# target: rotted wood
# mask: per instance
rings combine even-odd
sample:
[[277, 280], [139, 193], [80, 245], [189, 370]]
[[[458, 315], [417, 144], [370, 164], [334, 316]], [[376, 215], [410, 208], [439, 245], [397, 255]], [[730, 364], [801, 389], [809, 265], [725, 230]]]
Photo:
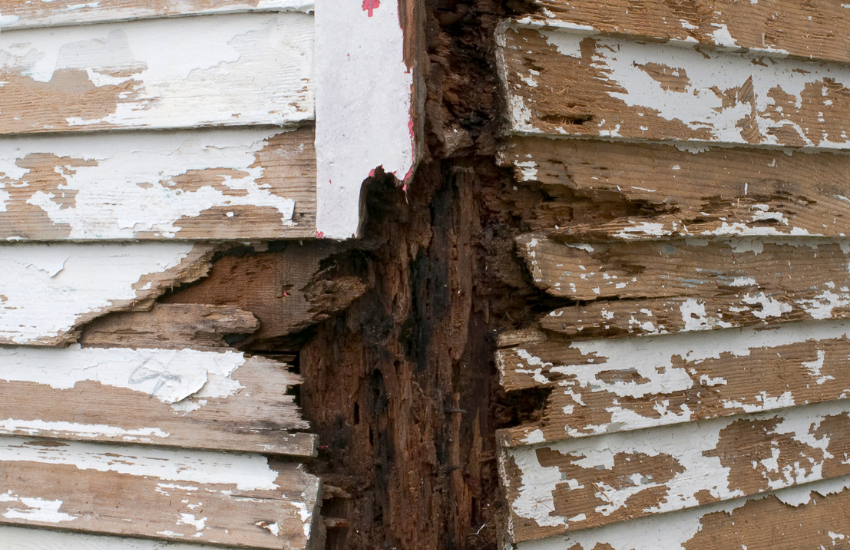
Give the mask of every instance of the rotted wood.
[[668, 514], [664, 514], [537, 541], [530, 541], [516, 545], [517, 550], [596, 550], [613, 548], [619, 550], [725, 550], [745, 547], [749, 550], [798, 550], [802, 548], [837, 548], [850, 537], [850, 489], [850, 478], [844, 477], [767, 494], [720, 503]]
[[544, 538], [566, 532], [607, 525], [632, 519], [690, 508], [850, 474], [845, 457], [850, 450], [850, 405], [845, 400], [776, 412], [691, 423], [643, 431], [620, 433], [507, 450], [501, 458], [501, 468], [511, 510], [512, 537], [515, 542]]
[[0, 196], [6, 196], [6, 207], [0, 214], [0, 239], [10, 240], [90, 241], [94, 240], [245, 239], [315, 238], [316, 194], [316, 159], [312, 125], [292, 131], [269, 127], [185, 132], [141, 132], [106, 134], [72, 134], [60, 136], [0, 139]]
[[706, 148], [700, 151], [685, 151], [669, 145], [630, 144], [592, 140], [557, 140], [535, 137], [514, 137], [499, 157], [500, 164], [514, 167], [516, 179], [522, 182], [540, 182], [551, 199], [537, 208], [536, 219], [527, 221], [536, 229], [561, 240], [578, 241], [655, 239], [682, 236], [764, 236], [777, 235], [838, 237], [850, 234], [850, 201], [847, 190], [850, 184], [850, 155], [839, 153], [808, 154], [774, 149], [742, 148]]
[[16, 347], [0, 349], [0, 434], [87, 441], [152, 444], [156, 445], [282, 454], [308, 457], [316, 455], [316, 436], [299, 432], [309, 428], [289, 390], [301, 383], [301, 378], [290, 371], [289, 365], [260, 357], [249, 358], [238, 352], [209, 352], [187, 349], [178, 350], [113, 348], [88, 348], [72, 347], [60, 349]]
[[310, 547], [320, 488], [319, 479], [307, 473], [301, 464], [271, 463], [264, 456], [78, 443], [2, 437], [0, 445], [0, 524], [45, 527], [84, 532], [267, 549], [304, 549]]
[[518, 248], [537, 286], [552, 296], [591, 302], [560, 308], [542, 317], [541, 325], [549, 330], [580, 337], [646, 335], [765, 325], [785, 322], [846, 318], [850, 310], [850, 274], [846, 268], [850, 259], [850, 244], [844, 240], [810, 240], [749, 238], [722, 240], [688, 239], [640, 243], [618, 242], [583, 244], [564, 244], [535, 233], [518, 237]]
[[266, 13], [154, 20], [15, 31], [0, 35], [0, 77], [4, 82], [0, 103], [0, 134], [123, 129], [170, 129], [234, 125], [294, 125], [314, 118], [312, 71], [314, 31], [313, 16], [301, 13]]
[[311, 11], [313, 7], [313, 0], [101, 0], [89, 3], [81, 3], [76, 0], [52, 0], [48, 2], [32, 2], [17, 0], [1, 0], [0, 5], [0, 28], [4, 31], [18, 29], [111, 22], [142, 19], [196, 15], [272, 11]]
[[847, 134], [850, 106], [845, 86], [850, 85], [850, 68], [842, 64], [824, 64], [751, 54], [716, 51], [606, 37], [590, 37], [585, 31], [506, 27], [501, 53], [512, 129], [514, 133], [617, 138], [622, 139], [848, 149], [850, 140]]
[[508, 333], [502, 336], [505, 347], [496, 352], [502, 386], [509, 392], [544, 388], [550, 392], [540, 403], [541, 416], [517, 427], [500, 430], [498, 436], [504, 448], [655, 427], [844, 399], [850, 386], [850, 321], [829, 322], [789, 324], [762, 330], [749, 329], [720, 331], [712, 334], [688, 334], [659, 337], [568, 341], [539, 332]]
[[719, 48], [743, 49], [824, 61], [850, 62], [850, 40], [844, 31], [850, 24], [850, 9], [847, 4], [825, 0], [810, 0], [806, 2], [791, 0], [770, 0], [758, 2], [741, 2], [733, 0], [690, 0], [686, 2], [659, 2], [651, 0], [608, 0], [601, 2], [590, 0], [531, 0], [541, 11], [523, 20], [538, 24], [615, 35], [630, 35], [648, 40], [684, 42]]

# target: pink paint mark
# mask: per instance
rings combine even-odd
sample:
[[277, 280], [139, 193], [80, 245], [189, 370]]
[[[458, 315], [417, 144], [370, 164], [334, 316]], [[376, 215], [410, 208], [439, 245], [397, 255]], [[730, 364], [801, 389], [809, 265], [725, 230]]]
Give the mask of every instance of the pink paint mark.
[[324, 233], [317, 230], [315, 232], [316, 238], [321, 239], [325, 238], [324, 237]]
[[402, 188], [402, 189], [406, 194], [407, 190], [407, 186], [408, 188], [407, 184], [404, 184]]
[[372, 169], [369, 174], [369, 177], [375, 177], [376, 171], [376, 169]]
[[369, 17], [373, 17], [373, 11], [380, 7], [380, 0], [364, 0], [362, 6], [363, 11], [367, 11]]

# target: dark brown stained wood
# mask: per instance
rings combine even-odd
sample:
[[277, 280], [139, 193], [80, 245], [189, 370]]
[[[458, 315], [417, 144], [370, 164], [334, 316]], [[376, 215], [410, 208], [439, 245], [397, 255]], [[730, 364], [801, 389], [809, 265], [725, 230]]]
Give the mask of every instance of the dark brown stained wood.
[[81, 345], [89, 347], [154, 347], [163, 349], [182, 348], [205, 349], [217, 349], [230, 347], [222, 339], [227, 335], [252, 333], [259, 329], [259, 321], [249, 312], [234, 307], [193, 304], [157, 304], [148, 312], [115, 313], [97, 319], [85, 326], [78, 341]]
[[565, 441], [558, 443], [506, 450], [501, 458], [503, 478], [511, 508], [511, 530], [513, 541], [520, 542], [695, 507], [850, 474], [846, 457], [850, 450], [850, 406], [846, 400], [818, 405], [794, 408], [781, 412], [753, 415]]
[[770, 494], [716, 504], [669, 514], [664, 514], [553, 538], [519, 544], [516, 550], [610, 550], [726, 550], [744, 548], [751, 550], [787, 550], [845, 548], [850, 536], [850, 490], [846, 489], [850, 481], [845, 477]]
[[197, 284], [165, 297], [162, 301], [169, 304], [203, 304], [226, 305], [252, 312], [260, 322], [260, 328], [239, 345], [251, 345], [253, 349], [281, 349], [274, 344], [274, 340], [293, 334], [328, 318], [331, 313], [344, 309], [365, 292], [365, 285], [358, 277], [335, 274], [333, 255], [344, 252], [344, 247], [329, 241], [295, 242], [281, 243], [272, 251], [253, 254], [224, 256], [214, 263], [209, 276]]
[[130, 349], [124, 348], [98, 349], [72, 347], [59, 350], [3, 349], [0, 367], [0, 434], [87, 441], [152, 444], [161, 446], [255, 452], [311, 457], [316, 455], [317, 437], [299, 431], [309, 429], [290, 390], [301, 383], [301, 377], [292, 373], [288, 365], [259, 357], [245, 358], [239, 353], [201, 352], [193, 350]]
[[632, 35], [648, 39], [694, 42], [707, 46], [759, 50], [826, 61], [850, 62], [850, 38], [845, 31], [850, 25], [850, 10], [845, 3], [829, 0], [762, 0], [758, 1], [714, 0], [663, 1], [651, 0], [532, 0], [543, 11], [527, 19], [541, 24], [589, 27], [603, 33]]
[[537, 219], [529, 221], [534, 228], [561, 239], [574, 241], [655, 239], [672, 236], [718, 235], [726, 236], [747, 235], [842, 236], [850, 233], [850, 156], [839, 153], [810, 154], [777, 150], [746, 148], [709, 148], [701, 152], [688, 152], [669, 145], [633, 144], [587, 140], [560, 140], [532, 137], [514, 137], [500, 156], [500, 164], [514, 167], [517, 180], [523, 182], [540, 182], [551, 199], [536, 209]]
[[511, 128], [514, 133], [617, 138], [621, 139], [847, 149], [850, 144], [847, 122], [850, 118], [850, 97], [845, 86], [850, 85], [850, 67], [842, 64], [826, 64], [653, 43], [631, 41], [620, 38], [587, 36], [586, 32], [571, 30], [544, 30], [522, 27], [508, 27], [502, 39], [503, 74], [506, 81]]
[[320, 489], [319, 479], [307, 473], [302, 464], [271, 463], [263, 456], [77, 443], [2, 437], [0, 443], [0, 523], [23, 526], [36, 526], [103, 534], [136, 536], [239, 547], [270, 549], [309, 549]]
[[539, 334], [523, 334], [511, 345], [498, 351], [497, 360], [502, 386], [509, 392], [533, 388], [546, 388], [552, 390], [543, 403], [541, 419], [499, 431], [499, 440], [503, 446], [510, 447], [654, 427], [843, 399], [850, 395], [850, 324], [846, 320], [820, 323], [790, 324], [764, 330], [751, 329], [720, 331], [716, 333], [572, 342]]

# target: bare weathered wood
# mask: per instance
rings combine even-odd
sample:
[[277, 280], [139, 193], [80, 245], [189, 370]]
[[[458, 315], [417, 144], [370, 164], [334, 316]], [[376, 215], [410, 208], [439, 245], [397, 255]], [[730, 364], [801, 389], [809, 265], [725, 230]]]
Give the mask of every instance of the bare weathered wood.
[[731, 0], [689, 0], [685, 2], [661, 2], [650, 0], [607, 0], [603, 2], [592, 0], [532, 0], [542, 11], [523, 20], [534, 23], [616, 35], [630, 35], [644, 39], [693, 43], [712, 47], [754, 50], [780, 56], [788, 55], [816, 60], [846, 62], [850, 61], [850, 39], [845, 32], [850, 24], [850, 9], [846, 3], [823, 0], [770, 0], [750, 2]]
[[105, 534], [140, 536], [181, 541], [279, 550], [308, 548], [317, 507], [320, 487], [319, 479], [307, 473], [302, 464], [272, 463], [262, 456], [77, 443], [0, 437], [0, 523], [25, 526], [38, 526]]
[[850, 389], [850, 321], [791, 324], [764, 330], [751, 329], [635, 339], [611, 339], [571, 342], [542, 335], [524, 334], [509, 346], [497, 352], [497, 361], [502, 385], [509, 392], [533, 388], [546, 388], [552, 391], [541, 404], [542, 417], [516, 427], [500, 430], [499, 439], [503, 446], [510, 447], [661, 426], [829, 401], [846, 398]]
[[308, 456], [315, 456], [315, 436], [297, 431], [309, 428], [288, 390], [301, 383], [300, 377], [290, 372], [288, 365], [264, 358], [246, 358], [242, 353], [188, 350], [109, 348], [88, 348], [72, 347], [60, 349], [32, 348], [0, 348], [0, 434], [92, 441], [127, 442], [174, 446]]
[[536, 137], [515, 137], [500, 155], [501, 164], [514, 167], [518, 182], [541, 182], [550, 199], [536, 209], [536, 219], [527, 221], [537, 230], [571, 241], [660, 239], [675, 236], [713, 236], [778, 235], [838, 237], [850, 234], [850, 156], [840, 153], [807, 154], [773, 149], [739, 148], [707, 148], [703, 151], [685, 151], [669, 145], [631, 144], [590, 140], [558, 140]]
[[260, 328], [259, 321], [249, 312], [234, 307], [190, 304], [166, 304], [156, 303], [150, 311], [140, 312], [124, 312], [112, 314], [96, 319], [84, 327], [78, 340], [84, 347], [132, 347], [169, 349], [174, 348], [212, 349], [229, 347], [222, 339], [227, 335], [251, 334]]
[[18, 29], [111, 22], [117, 21], [195, 15], [271, 11], [311, 11], [313, 7], [313, 0], [101, 0], [86, 3], [72, 0], [29, 1], [23, 0], [1, 0], [0, 5], [0, 28], [4, 31]]
[[553, 444], [505, 450], [501, 464], [510, 507], [513, 540], [519, 542], [689, 508], [850, 474], [850, 467], [845, 458], [850, 450], [850, 405], [845, 400], [776, 412], [686, 424], [649, 430], [575, 439]]
[[0, 196], [6, 203], [0, 215], [0, 239], [13, 241], [30, 240], [162, 240], [172, 238], [197, 240], [302, 238], [315, 236], [316, 196], [314, 134], [312, 126], [292, 131], [270, 128], [213, 130], [167, 133], [137, 132], [0, 139]]
[[850, 478], [844, 477], [822, 482], [817, 482], [796, 488], [777, 491], [771, 494], [745, 498], [673, 513], [654, 516], [542, 540], [530, 541], [516, 545], [516, 550], [701, 550], [724, 550], [743, 548], [750, 550], [799, 550], [805, 548], [843, 548], [850, 537]]
[[196, 280], [208, 272], [211, 259], [219, 247], [212, 245], [195, 245], [183, 242], [134, 244], [17, 244], [0, 246], [0, 344], [16, 344], [58, 346], [73, 342], [84, 324], [100, 316], [117, 311], [138, 310], [139, 305], [148, 310], [152, 305], [152, 300], [173, 287]]
[[605, 37], [592, 37], [574, 31], [508, 27], [504, 33], [503, 70], [507, 85], [511, 129], [517, 133], [652, 140], [845, 149], [850, 147], [847, 122], [850, 118], [850, 107], [845, 86], [850, 85], [850, 68], [842, 64], [823, 64], [747, 54], [715, 51]]
[[138, 128], [167, 129], [256, 124], [290, 125], [313, 119], [312, 59], [314, 31], [312, 15], [299, 13], [267, 13], [169, 19], [17, 31], [0, 35], [0, 80], [4, 81], [0, 102], [0, 134]]

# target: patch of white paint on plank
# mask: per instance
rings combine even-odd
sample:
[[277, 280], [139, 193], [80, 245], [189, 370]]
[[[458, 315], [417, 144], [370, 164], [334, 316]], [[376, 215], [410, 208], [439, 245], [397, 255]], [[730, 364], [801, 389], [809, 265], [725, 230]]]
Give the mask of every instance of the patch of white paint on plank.
[[40, 529], [15, 527], [0, 525], [0, 538], [3, 550], [220, 550], [220, 547], [213, 547], [144, 539], [138, 539], [74, 533]]

